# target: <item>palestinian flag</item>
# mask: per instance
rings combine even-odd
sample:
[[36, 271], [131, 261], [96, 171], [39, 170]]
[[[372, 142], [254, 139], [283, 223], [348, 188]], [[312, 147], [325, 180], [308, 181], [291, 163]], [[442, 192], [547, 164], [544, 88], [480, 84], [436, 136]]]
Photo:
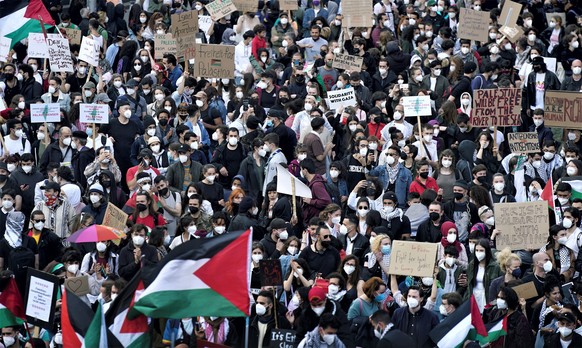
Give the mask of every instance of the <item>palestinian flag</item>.
[[582, 198], [582, 176], [576, 176], [574, 177], [566, 177], [562, 179], [562, 183], [563, 182], [569, 183], [572, 187], [572, 193], [571, 198], [572, 200], [576, 198]]
[[471, 324], [472, 328], [470, 329], [468, 334], [467, 339], [473, 340], [484, 344], [488, 342], [488, 331], [484, 323], [477, 303], [474, 297], [475, 296], [471, 296]]
[[8, 283], [0, 295], [0, 304], [4, 306], [8, 310], [16, 317], [24, 319], [25, 317], [24, 303], [21, 295], [15, 280], [12, 276]]
[[62, 295], [61, 325], [63, 340], [63, 346], [69, 348], [81, 348], [83, 343], [84, 338], [93, 320], [94, 313], [89, 306], [85, 303], [76, 295], [67, 289], [66, 288]]
[[486, 342], [486, 338], [488, 334], [483, 322], [476, 302], [473, 295], [470, 301], [466, 301], [449, 316], [432, 330], [429, 335], [439, 348], [443, 348], [462, 347], [464, 343], [467, 339], [473, 339], [482, 342]]
[[20, 320], [22, 319], [16, 317], [9, 309], [2, 304], [0, 304], [0, 327], [14, 326], [23, 324], [23, 320]]
[[105, 325], [105, 321], [101, 302], [99, 301], [97, 310], [93, 319], [85, 335], [83, 343], [81, 348], [108, 348], [107, 335], [107, 329]]
[[109, 333], [109, 347], [150, 347], [150, 341], [148, 319], [144, 315], [140, 315], [133, 319], [128, 319], [128, 314], [130, 309], [134, 304], [138, 296], [144, 289], [143, 281], [141, 279], [141, 272], [138, 273], [122, 290], [111, 304], [105, 316], [105, 320]]
[[499, 340], [503, 337], [507, 335], [507, 316], [504, 316], [504, 317], [496, 322], [488, 324], [487, 323], [488, 338], [488, 342], [493, 345], [493, 343]]
[[235, 232], [211, 238], [191, 240], [182, 244], [170, 252], [152, 271], [150, 275], [144, 277], [152, 282], [146, 289], [134, 305], [135, 310], [150, 317], [179, 319], [187, 317], [200, 316], [210, 316], [233, 317], [248, 316], [250, 309], [250, 275], [251, 231]]
[[555, 212], [555, 200], [553, 192], [553, 181], [551, 175], [548, 181], [547, 181], [545, 186], [540, 196], [541, 200], [547, 200], [549, 209], [550, 209]]
[[27, 38], [29, 33], [42, 33], [41, 20], [46, 24], [54, 26], [56, 24], [45, 7], [41, 0], [5, 0], [0, 2], [0, 35], [12, 39], [11, 43], [11, 47], [21, 40]]

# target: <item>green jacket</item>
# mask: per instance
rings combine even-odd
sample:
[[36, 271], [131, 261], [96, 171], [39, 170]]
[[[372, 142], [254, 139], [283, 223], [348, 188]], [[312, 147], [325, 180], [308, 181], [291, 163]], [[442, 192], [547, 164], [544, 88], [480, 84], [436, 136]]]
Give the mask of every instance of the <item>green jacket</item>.
[[[500, 269], [496, 261], [492, 259], [488, 265], [486, 266], [484, 278], [483, 280], [486, 297], [488, 303], [493, 300], [489, 297], [488, 290], [492, 281], [503, 274]], [[473, 284], [476, 273], [474, 269], [474, 260], [470, 261], [467, 271], [467, 278], [468, 286], [465, 291], [463, 295], [463, 299], [468, 300], [473, 291]]]
[[[166, 177], [169, 184], [170, 190], [177, 192], [183, 192], [184, 172], [184, 167], [182, 163], [178, 161], [169, 166], [166, 173]], [[202, 176], [202, 166], [199, 162], [195, 161], [191, 161], [190, 169], [191, 179], [191, 183], [197, 183], [201, 180]]]

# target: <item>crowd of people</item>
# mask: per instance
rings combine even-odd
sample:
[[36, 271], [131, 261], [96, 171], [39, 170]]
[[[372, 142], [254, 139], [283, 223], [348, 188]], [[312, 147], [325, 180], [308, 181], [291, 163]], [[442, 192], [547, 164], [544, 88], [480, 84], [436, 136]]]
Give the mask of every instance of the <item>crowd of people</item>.
[[[237, 11], [217, 19], [196, 34], [197, 42], [235, 46], [235, 74], [229, 79], [194, 76], [191, 63], [174, 54], [155, 55], [155, 35], [172, 32], [171, 15], [192, 10], [206, 17], [206, 0], [139, 0], [128, 3], [100, 0], [72, 0], [66, 9], [62, 0], [42, 0], [57, 25], [48, 32], [75, 30], [94, 39], [99, 63], [96, 67], [78, 58], [80, 45], [71, 43], [74, 73], [51, 72], [45, 60], [28, 55], [28, 39], [14, 43], [5, 62], [0, 62], [0, 201], [0, 290], [13, 277], [24, 296], [28, 266], [65, 278], [88, 275], [90, 293], [81, 298], [90, 307], [101, 303], [105, 311], [143, 265], [158, 263], [179, 245], [193, 239], [216, 237], [234, 231], [253, 229], [251, 288], [252, 302], [249, 332], [246, 336], [244, 318], [198, 317], [152, 321], [152, 347], [186, 347], [193, 337], [229, 346], [269, 347], [273, 328], [294, 330], [298, 347], [435, 347], [429, 333], [474, 297], [485, 324], [506, 318], [507, 334], [491, 345], [510, 347], [582, 347], [581, 217], [582, 201], [570, 179], [582, 176], [582, 131], [544, 125], [544, 94], [549, 90], [582, 92], [582, 7], [578, 0], [517, 1], [522, 7], [516, 26], [524, 33], [514, 41], [501, 33], [503, 0], [375, 0], [369, 11], [373, 19], [369, 27], [343, 27], [342, 1], [299, 0], [295, 11], [280, 11], [278, 1], [258, 1], [256, 11]], [[496, 227], [494, 204], [539, 201], [546, 186], [553, 184], [547, 243], [530, 250], [496, 249], [496, 238], [506, 232]], [[474, 90], [500, 88], [522, 88], [521, 125], [512, 127], [477, 128], [471, 125]], [[437, 243], [437, 261], [431, 278], [389, 274], [393, 240]], [[72, 244], [66, 240], [75, 231], [102, 223], [110, 203], [128, 213], [124, 240]], [[4, 347], [62, 347], [61, 325], [56, 319], [54, 328], [31, 338], [21, 325], [1, 328]], [[489, 12], [488, 41], [479, 42], [458, 37], [462, 9]], [[311, 190], [311, 198], [293, 197], [277, 190], [277, 165], [282, 165]], [[520, 131], [537, 133], [540, 151], [527, 154], [510, 153], [506, 134]], [[284, 283], [276, 287], [261, 287], [260, 259], [280, 259]], [[430, 96], [432, 115], [416, 119], [407, 116], [401, 99], [406, 96]], [[60, 122], [31, 123], [30, 107], [38, 103], [60, 103]], [[81, 123], [81, 104], [109, 105], [108, 124]], [[331, 110], [326, 102], [327, 91], [354, 89], [356, 103]], [[337, 53], [363, 58], [361, 69], [346, 71], [333, 67]], [[538, 295], [521, 299], [513, 286], [532, 282]], [[475, 348], [479, 343], [461, 337], [459, 343]]]

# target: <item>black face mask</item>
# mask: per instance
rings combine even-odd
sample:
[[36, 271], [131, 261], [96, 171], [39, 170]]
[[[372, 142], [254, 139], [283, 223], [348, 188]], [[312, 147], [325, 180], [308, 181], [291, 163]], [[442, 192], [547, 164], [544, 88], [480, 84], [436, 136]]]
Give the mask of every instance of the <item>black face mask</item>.
[[303, 76], [296, 76], [295, 81], [298, 84], [304, 84], [305, 82], [305, 77]]
[[167, 187], [162, 189], [161, 189], [158, 191], [161, 196], [166, 196], [168, 193], [169, 189]]
[[377, 124], [381, 123], [381, 117], [379, 116], [375, 117], [374, 118], [374, 122]]
[[168, 120], [166, 119], [161, 119], [160, 121], [159, 119], [159, 124], [164, 127], [168, 124]]
[[459, 193], [454, 193], [454, 198], [455, 200], [459, 200], [463, 199], [464, 195], [465, 194]]
[[374, 196], [375, 194], [375, 189], [373, 188], [367, 188], [366, 191], [366, 195], [369, 196]]
[[440, 216], [441, 215], [435, 212], [432, 212], [429, 214], [431, 221], [435, 221], [439, 220]]
[[279, 98], [279, 100], [281, 104], [285, 104], [289, 102], [289, 99], [287, 98]]
[[199, 212], [199, 208], [197, 207], [189, 206], [189, 210], [191, 214], [197, 214]]
[[331, 241], [327, 240], [323, 240], [325, 241], [321, 241], [321, 245], [323, 248], [327, 248], [330, 247], [331, 243]]
[[320, 53], [321, 57], [325, 57], [326, 56], [328, 52], [326, 51], [320, 51]]
[[477, 177], [478, 182], [482, 184], [486, 183], [486, 176], [480, 176], [482, 177]]
[[7, 180], [8, 176], [3, 174], [1, 175], [0, 176], [0, 182], [5, 182]]
[[145, 204], [140, 203], [136, 204], [136, 207], [139, 212], [142, 212], [147, 210], [148, 208], [146, 204]]
[[536, 65], [534, 66], [533, 67], [534, 72], [541, 72], [543, 70], [541, 66]]
[[14, 78], [14, 74], [12, 73], [5, 73], [4, 75], [6, 80], [12, 80]]
[[354, 48], [353, 50], [354, 54], [359, 54], [360, 52], [360, 48]]
[[424, 173], [419, 173], [419, 176], [424, 179], [427, 179], [429, 174], [428, 172], [422, 172]]
[[101, 183], [104, 188], [109, 188], [111, 185], [111, 181], [107, 180], [103, 181]]

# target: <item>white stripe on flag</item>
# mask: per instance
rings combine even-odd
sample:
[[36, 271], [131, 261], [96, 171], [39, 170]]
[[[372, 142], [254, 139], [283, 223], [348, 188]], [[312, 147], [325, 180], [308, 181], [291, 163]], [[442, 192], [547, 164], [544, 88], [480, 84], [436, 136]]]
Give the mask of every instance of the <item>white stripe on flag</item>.
[[176, 259], [168, 262], [161, 270], [154, 280], [141, 295], [140, 298], [161, 291], [178, 291], [183, 290], [206, 289], [210, 287], [197, 277], [193, 273], [202, 267], [210, 259], [206, 258], [205, 259], [193, 260]]
[[450, 348], [456, 346], [464, 340], [472, 327], [471, 321], [471, 317], [470, 312], [465, 318], [456, 325], [443, 337], [437, 343], [438, 348]]
[[0, 35], [4, 36], [13, 32], [23, 26], [29, 19], [24, 17], [28, 6], [26, 6], [18, 11], [12, 13], [0, 20]]

